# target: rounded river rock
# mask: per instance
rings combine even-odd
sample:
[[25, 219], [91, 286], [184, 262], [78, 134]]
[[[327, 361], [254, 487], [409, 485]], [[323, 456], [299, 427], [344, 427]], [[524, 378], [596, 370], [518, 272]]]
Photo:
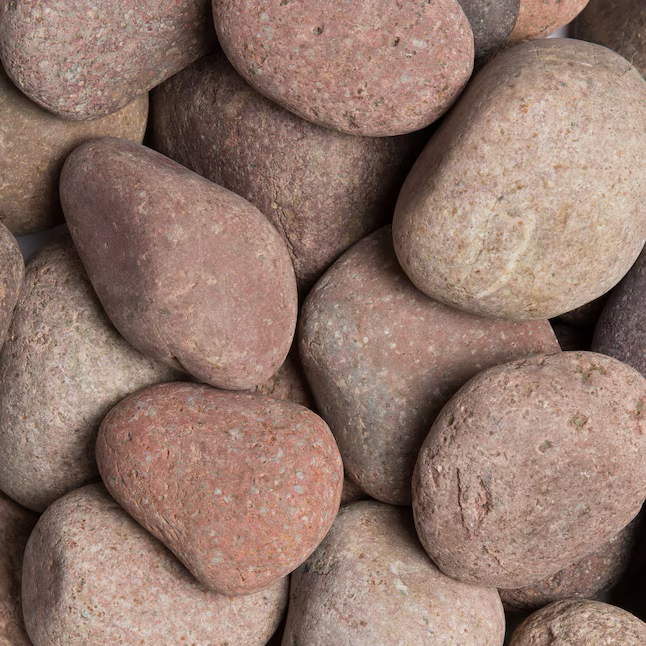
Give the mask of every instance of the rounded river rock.
[[18, 299], [24, 277], [25, 267], [21, 251], [15, 238], [4, 225], [0, 224], [0, 348], [5, 341], [16, 303]]
[[476, 58], [485, 58], [493, 54], [503, 46], [514, 27], [518, 14], [521, 0], [459, 0], [461, 6], [468, 18], [474, 35], [475, 53]]
[[[584, 8], [589, 0], [520, 0], [518, 16], [513, 30], [509, 39], [510, 44], [524, 40], [547, 37], [552, 33], [572, 21]], [[612, 3], [616, 6], [616, 0]]]

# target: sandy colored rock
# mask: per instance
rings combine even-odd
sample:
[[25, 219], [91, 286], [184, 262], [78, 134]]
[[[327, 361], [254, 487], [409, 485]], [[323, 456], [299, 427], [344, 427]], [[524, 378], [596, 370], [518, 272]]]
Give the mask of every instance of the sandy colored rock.
[[478, 74], [432, 138], [408, 176], [398, 200], [393, 225], [394, 248], [405, 272], [420, 290], [449, 305], [484, 316], [517, 319], [552, 318], [599, 297], [619, 281], [637, 258], [646, 238], [646, 186], [640, 181], [646, 170], [646, 82], [626, 60], [603, 47], [575, 40], [552, 39], [521, 44], [497, 56]]
[[21, 588], [23, 555], [27, 541], [37, 519], [36, 515], [22, 508], [0, 492], [0, 645], [5, 646], [32, 646], [25, 630], [22, 612], [22, 605]]
[[391, 220], [397, 196], [406, 175], [429, 137], [427, 132], [399, 137], [356, 137], [317, 126], [296, 116], [258, 93], [239, 76], [221, 52], [197, 62], [171, 78], [153, 92], [152, 128], [155, 146], [159, 151], [214, 182], [242, 196], [256, 206], [281, 233], [290, 252], [301, 294], [305, 295], [311, 286], [338, 256], [355, 242]]
[[23, 592], [26, 626], [34, 646], [72, 646], [103, 645], [176, 646], [183, 644], [198, 646], [264, 646], [278, 625], [287, 603], [288, 584], [286, 579], [279, 580], [262, 592], [236, 599], [211, 592], [197, 582], [171, 553], [131, 518], [107, 493], [102, 485], [93, 484], [72, 492], [52, 505], [40, 519], [29, 541], [25, 555]]
[[9, 77], [24, 94], [44, 108], [65, 118], [77, 120], [93, 119], [114, 113], [187, 65], [209, 52], [215, 44], [209, 0], [141, 0], [104, 0], [99, 4], [89, 0], [76, 0], [72, 6], [53, 0], [1, 0], [0, 5], [0, 59]]
[[521, 0], [517, 19], [513, 30], [509, 38], [509, 43], [516, 43], [523, 40], [547, 37], [552, 33], [572, 21], [584, 8], [589, 0]]
[[468, 18], [474, 35], [475, 53], [476, 58], [488, 57], [493, 54], [503, 46], [514, 27], [518, 14], [521, 0], [459, 0], [461, 6]]
[[83, 144], [68, 157], [61, 175], [61, 199], [69, 229], [94, 289], [113, 324], [132, 345], [146, 355], [167, 363], [217, 387], [242, 390], [254, 387], [270, 378], [281, 366], [292, 344], [297, 314], [296, 281], [287, 249], [278, 232], [257, 209], [239, 196], [207, 180], [154, 151], [124, 140], [108, 138]]
[[28, 263], [23, 287], [18, 300], [8, 337], [0, 356], [0, 451], [2, 458], [0, 473], [0, 488], [27, 508], [42, 511], [64, 494], [99, 477], [94, 454], [94, 444], [100, 423], [107, 412], [126, 395], [154, 383], [176, 379], [182, 374], [163, 364], [145, 357], [129, 345], [112, 326], [100, 305], [71, 241], [67, 239], [42, 248]]
[[548, 321], [512, 322], [478, 317], [445, 306], [418, 291], [400, 268], [392, 246], [391, 229], [387, 227], [362, 240], [342, 256], [313, 288], [301, 312], [299, 335], [301, 361], [319, 409], [335, 436], [349, 477], [371, 496], [386, 503], [411, 505], [411, 480], [417, 456], [435, 418], [449, 398], [466, 382], [483, 369], [529, 354], [559, 352], [559, 347]]
[[534, 611], [552, 602], [574, 598], [597, 599], [615, 584], [627, 570], [639, 537], [639, 526], [642, 516], [638, 515], [633, 521], [602, 547], [553, 575], [527, 588], [498, 590], [505, 607], [514, 610]]
[[354, 135], [391, 136], [420, 130], [440, 117], [456, 99], [471, 75], [474, 57], [473, 35], [468, 21], [457, 0], [415, 0], [400, 4], [374, 0], [357, 3], [322, 3], [318, 0], [260, 3], [256, 0], [213, 0], [214, 21], [219, 41], [234, 67], [259, 92], [296, 114], [314, 123]]
[[23, 235], [50, 228], [64, 221], [58, 195], [58, 183], [60, 172], [66, 157], [76, 146], [89, 139], [104, 136], [117, 136], [141, 142], [145, 133], [148, 113], [148, 97], [145, 93], [114, 114], [91, 122], [75, 122], [63, 119], [54, 115], [32, 102], [13, 85], [0, 66], [0, 162], [0, 221], [15, 235]]
[[413, 478], [413, 508], [419, 538], [432, 559], [446, 574], [463, 581], [506, 588], [527, 587], [573, 563], [609, 541], [638, 514], [646, 495], [646, 380], [632, 368], [612, 358], [589, 352], [563, 352], [515, 361], [483, 371], [464, 386], [442, 410], [421, 449]]
[[494, 589], [472, 586], [453, 580], [441, 573], [427, 557], [417, 539], [409, 510], [400, 509], [372, 501], [353, 504], [342, 508], [330, 531], [316, 551], [292, 576], [289, 608], [283, 646], [306, 644], [310, 646], [352, 646], [362, 644], [425, 646], [429, 644], [459, 644], [463, 646], [502, 646], [505, 629], [504, 615], [498, 594]]
[[15, 238], [6, 227], [0, 224], [0, 348], [5, 341], [8, 330], [24, 277], [24, 261], [18, 244]]
[[536, 612], [523, 622], [515, 631], [509, 646], [546, 646], [550, 644], [568, 646], [642, 646], [646, 641], [646, 625], [636, 617], [617, 607], [594, 601], [570, 600], [554, 603]]
[[109, 492], [133, 517], [174, 552], [196, 578], [215, 591], [232, 596], [252, 593], [269, 585], [293, 571], [312, 553], [331, 525], [339, 507], [343, 476], [341, 457], [329, 429], [316, 414], [296, 404], [258, 396], [221, 391], [202, 385], [177, 383], [157, 385], [125, 399], [108, 414], [101, 426], [96, 449], [99, 469]]

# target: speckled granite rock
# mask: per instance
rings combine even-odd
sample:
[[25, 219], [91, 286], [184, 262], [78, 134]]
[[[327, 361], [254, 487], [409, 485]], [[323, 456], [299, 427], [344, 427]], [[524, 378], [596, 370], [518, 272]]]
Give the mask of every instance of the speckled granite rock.
[[492, 55], [503, 46], [514, 27], [518, 14], [521, 0], [459, 0], [461, 6], [468, 18], [474, 35], [475, 51], [475, 58], [485, 58]]
[[589, 0], [521, 0], [517, 20], [509, 39], [509, 43], [516, 43], [522, 40], [547, 37], [556, 30], [572, 21], [584, 8]]
[[324, 4], [317, 0], [259, 2], [255, 0], [213, 0], [214, 21], [220, 43], [235, 68], [258, 91], [296, 114], [312, 122], [351, 134], [377, 136], [396, 135], [422, 129], [440, 117], [452, 105], [472, 73], [474, 54], [473, 35], [468, 21], [457, 0], [415, 0], [400, 4], [374, 0], [358, 3]]
[[141, 142], [146, 128], [148, 109], [148, 98], [145, 93], [115, 114], [90, 122], [73, 122], [53, 115], [32, 102], [13, 85], [0, 66], [0, 190], [0, 221], [15, 235], [22, 235], [46, 229], [63, 222], [63, 216], [58, 197], [58, 183], [60, 172], [66, 157], [76, 146], [89, 139], [104, 136], [118, 136]]
[[362, 240], [342, 256], [313, 288], [301, 312], [299, 335], [301, 361], [322, 416], [330, 426], [339, 445], [347, 475], [372, 497], [393, 504], [411, 504], [410, 482], [419, 450], [441, 408], [464, 383], [483, 369], [529, 354], [559, 352], [559, 347], [548, 321], [521, 323], [481, 318], [449, 308], [419, 292], [401, 270], [392, 247], [391, 230], [387, 227]]
[[297, 314], [297, 289], [292, 265], [285, 243], [266, 218], [243, 198], [205, 179], [152, 150], [125, 140], [107, 138], [82, 144], [67, 160], [61, 175], [61, 201], [72, 237], [96, 293], [115, 327], [136, 348], [148, 356], [163, 361], [217, 387], [242, 390], [254, 387], [270, 378], [282, 364], [292, 344]]
[[208, 0], [139, 0], [103, 0], [100, 4], [89, 0], [76, 0], [72, 3], [55, 0], [1, 0], [0, 5], [0, 59], [10, 78], [29, 98], [48, 110], [63, 117], [77, 120], [94, 119], [117, 111], [193, 61], [206, 54], [215, 44]]
[[125, 399], [109, 413], [102, 424], [97, 441], [97, 461], [108, 490], [132, 516], [172, 550], [198, 579], [217, 592], [230, 595], [248, 594], [263, 588], [295, 569], [311, 554], [331, 525], [339, 507], [343, 477], [341, 457], [329, 429], [317, 415], [296, 404], [265, 397], [220, 391], [207, 386], [177, 383], [157, 385]]
[[463, 581], [506, 588], [527, 587], [573, 563], [609, 541], [638, 514], [646, 494], [646, 380], [632, 368], [612, 358], [593, 353], [563, 352], [515, 361], [483, 371], [464, 386], [442, 410], [421, 449], [412, 482], [414, 515], [419, 538], [435, 563], [446, 574]]
[[22, 612], [21, 584], [22, 576], [23, 555], [27, 541], [37, 519], [36, 515], [22, 508], [0, 492], [0, 645], [5, 646], [31, 646], [25, 630]]
[[505, 630], [504, 615], [499, 597], [494, 589], [466, 585], [443, 575], [428, 558], [416, 537], [410, 511], [374, 502], [361, 502], [342, 508], [331, 530], [314, 553], [292, 576], [288, 616], [283, 645], [340, 646], [367, 644], [386, 646], [440, 644], [458, 643], [462, 646], [501, 646]]
[[400, 193], [393, 222], [394, 246], [403, 269], [420, 290], [449, 305], [484, 316], [517, 319], [552, 318], [597, 298], [615, 285], [632, 266], [646, 240], [646, 184], [640, 180], [646, 173], [646, 83], [624, 58], [600, 46], [570, 39], [553, 39], [521, 44], [497, 56], [476, 76], [416, 162]]
[[268, 217], [286, 241], [294, 266], [300, 292], [304, 295], [330, 264], [346, 249], [364, 236], [390, 221], [398, 193], [407, 173], [429, 137], [427, 132], [399, 137], [370, 138], [347, 135], [309, 123], [260, 95], [238, 75], [223, 54], [219, 52], [196, 63], [174, 76], [153, 92], [152, 127], [155, 145], [159, 151], [214, 182], [244, 197]]
[[103, 486], [95, 484], [74, 491], [52, 505], [40, 519], [26, 549], [23, 588], [25, 622], [34, 646], [136, 646], [210, 646], [227, 644], [238, 646], [264, 646], [277, 627], [287, 602], [288, 584], [286, 579], [281, 579], [262, 592], [236, 599], [213, 593], [197, 582], [173, 555], [139, 525], [108, 495]]
[[15, 237], [8, 231], [6, 227], [0, 224], [0, 348], [5, 341], [8, 330], [24, 277], [24, 264], [23, 257]]
[[43, 248], [28, 262], [24, 285], [18, 300], [8, 338], [0, 355], [0, 451], [2, 458], [0, 473], [0, 488], [27, 508], [42, 511], [64, 494], [99, 477], [94, 454], [94, 444], [100, 422], [111, 407], [130, 393], [158, 382], [176, 379], [182, 374], [163, 364], [147, 358], [130, 346], [111, 325], [99, 303], [69, 238]]
[[594, 601], [570, 600], [554, 603], [534, 613], [519, 626], [514, 633], [510, 646], [539, 646], [550, 644], [568, 646], [643, 646], [646, 642], [646, 624], [631, 614], [617, 607]]

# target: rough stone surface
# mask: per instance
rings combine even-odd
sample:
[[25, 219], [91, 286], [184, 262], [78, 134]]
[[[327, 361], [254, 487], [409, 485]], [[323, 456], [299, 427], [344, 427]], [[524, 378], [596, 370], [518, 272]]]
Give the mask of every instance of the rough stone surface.
[[572, 21], [584, 8], [589, 0], [521, 0], [517, 20], [508, 42], [515, 43], [524, 40], [547, 37], [552, 33]]
[[633, 521], [602, 547], [553, 575], [527, 588], [499, 590], [502, 601], [506, 608], [517, 610], [535, 610], [555, 601], [574, 598], [597, 599], [615, 584], [627, 570], [631, 556], [637, 544], [642, 515], [638, 515]]
[[145, 357], [129, 345], [110, 324], [92, 288], [70, 238], [47, 246], [30, 259], [6, 343], [0, 354], [0, 451], [2, 458], [0, 473], [0, 488], [25, 507], [41, 512], [64, 494], [99, 477], [94, 454], [94, 445], [99, 426], [106, 413], [126, 395], [157, 382], [177, 379], [182, 375], [168, 366]]
[[196, 581], [174, 556], [138, 524], [108, 495], [103, 486], [95, 483], [72, 492], [52, 505], [40, 519], [28, 544], [25, 556], [23, 592], [26, 625], [34, 646], [118, 646], [224, 646], [264, 646], [277, 627], [287, 602], [288, 586], [287, 579], [281, 579], [265, 590], [249, 596], [234, 599], [210, 591]]
[[296, 404], [258, 396], [216, 390], [207, 386], [179, 383], [158, 385], [126, 398], [108, 414], [101, 426], [96, 446], [99, 469], [109, 491], [136, 520], [171, 549], [198, 579], [214, 590], [229, 595], [250, 594], [270, 584], [291, 572], [309, 556], [329, 529], [339, 508], [343, 477], [342, 461], [328, 427], [316, 414]]
[[426, 131], [407, 136], [374, 138], [346, 135], [305, 121], [259, 94], [241, 78], [221, 52], [199, 61], [168, 80], [152, 93], [152, 126], [155, 148], [201, 175], [247, 199], [266, 215], [283, 236], [291, 255], [301, 294], [305, 294], [330, 264], [352, 244], [391, 220], [396, 198], [407, 173], [430, 136]]
[[593, 353], [563, 352], [511, 362], [482, 372], [463, 387], [442, 410], [421, 449], [413, 479], [413, 508], [419, 538], [434, 562], [448, 575], [467, 582], [510, 588], [527, 587], [584, 557], [610, 540], [637, 515], [646, 495], [646, 380], [632, 368], [612, 358]]
[[154, 151], [124, 140], [108, 138], [83, 144], [67, 159], [61, 175], [61, 200], [72, 237], [98, 297], [114, 325], [129, 342], [147, 356], [167, 362], [214, 386], [241, 390], [254, 387], [270, 378], [281, 366], [292, 343], [297, 317], [297, 291], [293, 269], [285, 243], [266, 218], [243, 198], [207, 180]]
[[472, 586], [453, 580], [441, 573], [427, 557], [417, 539], [410, 512], [372, 501], [354, 504], [341, 509], [331, 530], [314, 553], [292, 576], [289, 611], [283, 646], [306, 644], [310, 646], [351, 646], [366, 644], [419, 646], [459, 644], [463, 646], [502, 646], [505, 629], [504, 614], [498, 594], [494, 589]]
[[646, 186], [641, 179], [646, 173], [646, 83], [624, 58], [602, 47], [576, 40], [552, 39], [522, 44], [497, 56], [479, 73], [432, 138], [408, 176], [398, 200], [393, 225], [395, 248], [404, 270], [419, 289], [444, 303], [481, 315], [514, 319], [552, 318], [597, 298], [616, 284], [634, 263], [646, 240]]
[[0, 224], [0, 347], [5, 342], [8, 330], [24, 277], [24, 260], [15, 237], [8, 231], [6, 227]]
[[514, 27], [518, 14], [521, 0], [459, 0], [461, 6], [468, 18], [474, 35], [475, 53], [476, 58], [484, 58], [493, 54], [503, 46]]
[[575, 24], [575, 32], [577, 38], [597, 43], [616, 51], [634, 65], [645, 78], [646, 76], [646, 6], [642, 0], [614, 0], [610, 3], [606, 0], [590, 0], [583, 12], [579, 15]]
[[514, 633], [510, 646], [547, 646], [551, 644], [569, 646], [642, 646], [646, 641], [646, 624], [631, 614], [617, 607], [595, 601], [569, 600], [554, 603], [536, 612], [523, 622]]
[[422, 129], [440, 117], [456, 99], [471, 75], [474, 57], [473, 35], [468, 21], [457, 0], [415, 0], [400, 4], [374, 0], [357, 3], [323, 3], [318, 0], [295, 2], [272, 0], [262, 4], [255, 0], [213, 0], [214, 21], [220, 43], [235, 68], [259, 92], [305, 119], [349, 134], [377, 136], [397, 135]]
[[483, 369], [526, 355], [560, 351], [548, 321], [513, 322], [482, 318], [455, 310], [429, 298], [414, 287], [399, 266], [392, 246], [391, 229], [387, 227], [362, 240], [337, 261], [312, 290], [301, 312], [299, 333], [300, 353], [305, 371], [322, 416], [330, 426], [339, 445], [347, 475], [372, 497], [393, 504], [411, 504], [411, 478], [419, 450], [441, 408], [464, 383]]
[[76, 0], [72, 3], [55, 0], [0, 0], [0, 59], [10, 78], [25, 95], [46, 109], [65, 118], [77, 120], [94, 119], [115, 112], [206, 53], [215, 45], [209, 0], [107, 0], [97, 3], [92, 0]]
[[146, 128], [148, 109], [148, 98], [145, 93], [115, 114], [90, 122], [75, 122], [62, 119], [41, 108], [30, 100], [13, 85], [0, 66], [0, 190], [0, 221], [15, 235], [23, 235], [50, 228], [64, 221], [58, 195], [58, 183], [60, 172], [66, 157], [76, 146], [89, 139], [104, 136], [117, 136], [141, 142]]
[[0, 645], [5, 646], [31, 646], [25, 630], [22, 611], [21, 582], [22, 576], [23, 555], [27, 541], [37, 519], [36, 515], [22, 508], [0, 492]]

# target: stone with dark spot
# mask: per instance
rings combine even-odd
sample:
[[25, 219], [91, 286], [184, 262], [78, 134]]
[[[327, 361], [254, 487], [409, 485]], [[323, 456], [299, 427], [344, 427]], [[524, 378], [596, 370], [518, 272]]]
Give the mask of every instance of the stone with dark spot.
[[25, 555], [23, 591], [25, 622], [34, 646], [181, 646], [225, 646], [264, 646], [278, 626], [287, 603], [288, 580], [280, 579], [264, 590], [251, 595], [235, 599], [212, 592], [198, 582], [168, 550], [130, 517], [108, 494], [101, 484], [93, 484], [71, 492], [53, 504], [40, 519], [29, 541]]
[[502, 47], [513, 29], [517, 18], [521, 0], [459, 0], [461, 6], [468, 18], [474, 35], [475, 51], [476, 58], [485, 58], [493, 54]]
[[323, 3], [318, 0], [271, 0], [261, 3], [256, 0], [213, 0], [214, 21], [220, 44], [236, 69], [259, 92], [300, 116], [315, 123], [351, 134], [377, 136], [397, 135], [422, 129], [440, 117], [453, 103], [466, 84], [473, 70], [474, 48], [471, 27], [457, 0], [413, 0], [403, 3], [368, 0], [363, 2]]
[[215, 45], [209, 0], [101, 0], [76, 0], [72, 3], [55, 0], [0, 0], [0, 59], [10, 78], [24, 94], [44, 108], [65, 118], [77, 120], [95, 119], [115, 112], [206, 53]]
[[292, 343], [297, 317], [297, 291], [293, 269], [286, 246], [277, 231], [258, 210], [241, 197], [201, 177], [155, 151], [124, 140], [106, 138], [83, 144], [68, 157], [61, 175], [61, 202], [72, 237], [95, 291], [115, 327], [136, 348], [149, 357], [163, 361], [217, 387], [243, 390], [257, 386], [271, 377], [282, 364]]
[[152, 130], [156, 149], [201, 175], [247, 199], [268, 217], [286, 241], [294, 266], [300, 292], [303, 296], [331, 263], [352, 244], [391, 220], [397, 196], [406, 175], [430, 135], [427, 131], [400, 137], [361, 137], [344, 134], [305, 121], [259, 94], [238, 75], [221, 52], [195, 63], [156, 88], [152, 95]]
[[202, 385], [177, 383], [158, 385], [126, 398], [111, 411], [102, 423], [97, 442], [97, 462], [107, 489], [133, 517], [175, 553], [196, 578], [215, 591], [232, 596], [254, 593], [290, 573], [312, 553], [331, 525], [339, 507], [344, 470], [333, 436], [321, 418], [297, 404], [258, 396], [221, 391]]
[[495, 589], [460, 583], [442, 574], [425, 554], [416, 536], [410, 510], [371, 501], [353, 504], [342, 508], [328, 534], [313, 554], [292, 576], [289, 607], [283, 646], [302, 645], [330, 646], [371, 645], [388, 646], [434, 644], [458, 644], [462, 646], [501, 646], [506, 626], [502, 605]]
[[520, 0], [520, 5], [517, 20], [508, 41], [510, 43], [515, 43], [525, 40], [540, 38], [545, 38], [555, 31], [571, 22], [584, 8], [589, 0]]
[[428, 297], [415, 288], [399, 266], [393, 248], [389, 226], [359, 242], [342, 256], [313, 288], [301, 312], [299, 335], [301, 361], [322, 416], [330, 426], [339, 445], [347, 475], [371, 496], [384, 502], [411, 505], [411, 478], [419, 450], [435, 418], [449, 398], [467, 381], [483, 369], [526, 355], [560, 351], [548, 321], [514, 322], [478, 317], [448, 307]]
[[563, 352], [514, 361], [482, 372], [466, 384], [442, 410], [421, 449], [413, 478], [413, 508], [419, 538], [434, 562], [449, 576], [468, 582], [505, 588], [528, 587], [584, 557], [610, 540], [637, 515], [646, 496], [646, 380], [636, 370], [610, 357], [590, 352]]

